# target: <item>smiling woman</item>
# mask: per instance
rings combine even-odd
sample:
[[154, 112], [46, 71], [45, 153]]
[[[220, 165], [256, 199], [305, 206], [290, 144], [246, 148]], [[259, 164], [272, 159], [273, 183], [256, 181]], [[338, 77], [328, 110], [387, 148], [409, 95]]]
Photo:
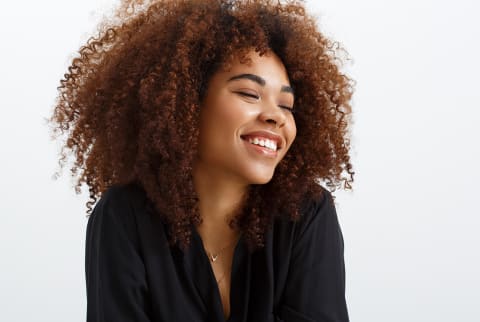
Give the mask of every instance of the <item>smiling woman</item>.
[[276, 167], [286, 154], [295, 138], [296, 132], [295, 121], [291, 110], [294, 102], [293, 96], [286, 70], [278, 56], [271, 52], [261, 56], [253, 50], [246, 56], [249, 60], [248, 64], [235, 61], [227, 71], [218, 71], [209, 81], [208, 88], [200, 109], [199, 156], [196, 168], [209, 173], [215, 172], [230, 184], [246, 187], [252, 184], [267, 184], [271, 179]]
[[348, 188], [353, 179], [349, 155], [348, 124], [350, 113], [351, 81], [339, 71], [334, 43], [323, 37], [300, 3], [262, 0], [246, 1], [219, 0], [143, 1], [123, 1], [116, 20], [103, 23], [98, 37], [90, 40], [73, 61], [59, 88], [59, 96], [52, 120], [58, 134], [67, 136], [62, 161], [71, 153], [74, 159], [72, 170], [80, 186], [87, 183], [90, 194], [86, 249], [87, 321], [95, 321], [349, 321], [345, 300], [343, 241], [331, 195], [319, 182], [333, 190], [343, 185]]

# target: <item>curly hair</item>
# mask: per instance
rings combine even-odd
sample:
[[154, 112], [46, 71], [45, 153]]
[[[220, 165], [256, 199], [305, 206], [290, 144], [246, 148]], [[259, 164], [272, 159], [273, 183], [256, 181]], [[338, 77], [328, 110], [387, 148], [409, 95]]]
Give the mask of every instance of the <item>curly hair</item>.
[[315, 19], [307, 14], [303, 4], [297, 1], [249, 0], [131, 0], [122, 2], [114, 18], [100, 25], [98, 36], [89, 39], [73, 60], [58, 89], [58, 96], [51, 120], [54, 137], [64, 136], [66, 140], [61, 153], [60, 165], [64, 168], [67, 158], [73, 158], [71, 169], [78, 192], [84, 183], [89, 189], [88, 213], [104, 191], [112, 185], [133, 183], [142, 187], [159, 216], [168, 224], [170, 242], [185, 248], [190, 244], [192, 226], [201, 224], [196, 192], [193, 183], [192, 166], [197, 153], [200, 104], [211, 76], [220, 68], [237, 58], [244, 59], [251, 48], [262, 55], [272, 50], [285, 65], [291, 85], [295, 90], [295, 119], [297, 130], [295, 142], [277, 167], [271, 181], [266, 184], [250, 186], [243, 205], [230, 224], [241, 230], [251, 249], [263, 247], [264, 234], [276, 216], [284, 215], [293, 220], [299, 219], [299, 205], [307, 198], [318, 196], [322, 193], [321, 182], [332, 191], [342, 187], [349, 189], [354, 175], [349, 154], [349, 125], [351, 118], [350, 100], [353, 92], [353, 81], [340, 71], [339, 45], [323, 36], [317, 29]]

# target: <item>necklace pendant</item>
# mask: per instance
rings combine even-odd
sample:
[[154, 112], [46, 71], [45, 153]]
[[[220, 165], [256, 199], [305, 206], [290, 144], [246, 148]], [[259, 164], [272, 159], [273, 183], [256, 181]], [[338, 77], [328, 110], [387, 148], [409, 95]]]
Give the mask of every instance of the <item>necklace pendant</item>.
[[212, 255], [214, 254], [210, 255], [210, 258], [212, 262], [215, 262], [218, 258], [218, 254], [216, 255]]

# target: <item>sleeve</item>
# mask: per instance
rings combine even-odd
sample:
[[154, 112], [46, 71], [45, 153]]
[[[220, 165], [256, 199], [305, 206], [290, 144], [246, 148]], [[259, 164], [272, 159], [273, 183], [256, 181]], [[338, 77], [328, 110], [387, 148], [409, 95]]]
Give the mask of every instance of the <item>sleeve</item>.
[[315, 202], [304, 212], [302, 220], [298, 223], [297, 232], [292, 249], [292, 255], [280, 315], [282, 320], [290, 322], [348, 322], [349, 320], [345, 298], [345, 270], [343, 248], [343, 238], [332, 197], [328, 192], [324, 191], [322, 198], [319, 202]]
[[133, 211], [133, 207], [128, 203], [128, 196], [117, 188], [111, 188], [104, 195], [98, 203], [89, 219], [87, 227], [85, 268], [86, 272], [87, 304], [87, 322], [148, 322], [148, 288], [143, 260], [140, 255]]

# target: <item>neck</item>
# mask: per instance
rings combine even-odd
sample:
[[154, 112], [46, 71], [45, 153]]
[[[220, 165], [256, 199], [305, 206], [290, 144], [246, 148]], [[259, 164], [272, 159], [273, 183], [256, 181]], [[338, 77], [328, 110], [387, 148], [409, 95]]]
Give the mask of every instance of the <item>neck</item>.
[[248, 188], [248, 185], [239, 183], [226, 175], [205, 168], [200, 164], [196, 164], [194, 171], [194, 182], [197, 195], [199, 199], [199, 211], [203, 222], [196, 228], [206, 246], [210, 245], [215, 249], [217, 245], [221, 246], [237, 238], [239, 233], [228, 226], [228, 222], [236, 212], [242, 204], [243, 199]]

